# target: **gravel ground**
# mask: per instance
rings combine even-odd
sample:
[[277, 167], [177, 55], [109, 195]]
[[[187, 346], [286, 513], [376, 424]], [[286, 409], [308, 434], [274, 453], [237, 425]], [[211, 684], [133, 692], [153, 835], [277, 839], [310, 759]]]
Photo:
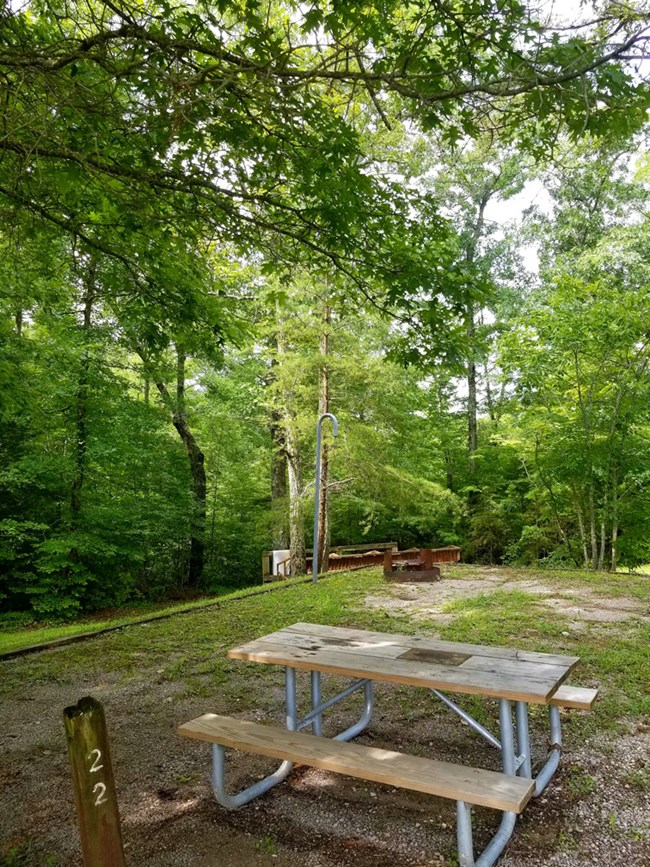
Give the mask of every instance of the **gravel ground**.
[[[104, 704], [109, 724], [128, 864], [143, 867], [238, 867], [249, 865], [332, 867], [409, 867], [456, 864], [454, 803], [309, 769], [297, 769], [286, 782], [244, 809], [228, 814], [213, 801], [208, 782], [209, 747], [177, 737], [176, 725], [206, 711], [239, 714], [216, 694], [212, 699], [184, 696], [182, 681], [161, 682], [151, 670], [135, 671], [128, 680], [107, 671], [90, 681], [79, 678], [59, 684], [27, 682], [0, 705], [0, 865], [36, 865], [65, 867], [81, 864], [61, 715], [63, 706], [90, 692]], [[571, 728], [577, 711], [564, 714], [567, 747], [561, 770], [542, 797], [528, 806], [500, 863], [504, 867], [650, 867], [650, 726], [630, 720], [622, 737], [602, 736], [581, 744]], [[359, 742], [496, 769], [496, 755], [463, 724], [423, 691], [418, 701], [405, 703], [405, 688], [381, 684], [377, 689], [376, 716]], [[267, 761], [238, 753], [232, 760], [232, 789], [268, 772]], [[260, 696], [259, 710], [247, 718], [282, 720], [282, 674], [278, 671], [271, 690]], [[474, 821], [477, 852], [491, 835], [500, 817], [492, 811], [479, 810]], [[544, 753], [544, 732], [533, 725], [533, 742], [539, 756]], [[339, 728], [351, 720], [338, 706], [328, 719]], [[120, 640], [117, 634], [94, 639], [93, 645]], [[4, 663], [20, 670], [22, 659]]]

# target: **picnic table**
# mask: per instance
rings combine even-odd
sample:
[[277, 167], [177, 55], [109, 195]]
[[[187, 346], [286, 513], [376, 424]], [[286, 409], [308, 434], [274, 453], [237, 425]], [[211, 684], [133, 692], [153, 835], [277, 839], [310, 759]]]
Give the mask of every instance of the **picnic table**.
[[[598, 691], [563, 685], [579, 661], [577, 657], [444, 641], [420, 637], [304, 623], [297, 623], [228, 651], [229, 658], [285, 667], [286, 730], [208, 714], [180, 727], [180, 734], [213, 742], [213, 788], [219, 803], [228, 808], [240, 807], [287, 777], [296, 762], [457, 800], [457, 833], [460, 867], [489, 867], [496, 861], [512, 834], [517, 816], [530, 798], [540, 795], [557, 769], [562, 749], [560, 707], [590, 708]], [[373, 683], [377, 681], [426, 688], [500, 753], [502, 773], [431, 760], [348, 743], [370, 723], [374, 706]], [[247, 750], [283, 759], [279, 769], [236, 795], [226, 792], [224, 746]], [[322, 738], [323, 713], [358, 690], [365, 692], [361, 718], [331, 738]], [[549, 751], [540, 769], [534, 775], [529, 734], [528, 706], [532, 704], [548, 706]], [[471, 804], [502, 810], [503, 816], [499, 829], [477, 860], [473, 857]], [[498, 738], [446, 694], [475, 695], [498, 700], [500, 733]], [[297, 704], [296, 671], [310, 672], [311, 710], [299, 718]], [[351, 685], [324, 701], [322, 697], [322, 676], [326, 674], [355, 678]], [[311, 728], [311, 736], [301, 732]]]

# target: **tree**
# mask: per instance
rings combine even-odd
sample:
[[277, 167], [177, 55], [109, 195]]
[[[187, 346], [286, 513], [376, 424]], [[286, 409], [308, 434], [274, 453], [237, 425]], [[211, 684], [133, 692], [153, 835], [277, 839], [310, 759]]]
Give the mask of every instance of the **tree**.
[[639, 260], [639, 249], [648, 245], [645, 228], [633, 227], [611, 230], [599, 243], [572, 261], [572, 273], [559, 271], [552, 282], [528, 306], [516, 330], [504, 343], [504, 359], [517, 373], [517, 390], [523, 405], [520, 434], [528, 444], [523, 457], [547, 492], [562, 536], [567, 540], [572, 523], [579, 532], [581, 559], [591, 569], [616, 568], [619, 558], [621, 529], [630, 533], [628, 555], [631, 561], [646, 555], [642, 547], [635, 555], [636, 524], [645, 525], [646, 515], [627, 510], [627, 527], [620, 522], [629, 498], [643, 496], [647, 483], [645, 467], [648, 457], [644, 433], [648, 423], [648, 370], [650, 351], [647, 329], [648, 313], [648, 273]]
[[[343, 272], [367, 294], [379, 283], [404, 296], [428, 287], [445, 250], [439, 219], [432, 212], [424, 228], [412, 219], [414, 194], [366, 164], [362, 139], [373, 111], [376, 124], [390, 124], [394, 110], [410, 115], [451, 142], [491, 127], [537, 151], [555, 141], [559, 125], [576, 135], [641, 125], [648, 102], [647, 91], [634, 77], [634, 62], [645, 54], [647, 17], [642, 8], [612, 6], [589, 22], [567, 27], [538, 22], [522, 4], [509, 0], [497, 16], [489, 0], [475, 0], [458, 12], [442, 4], [405, 6], [397, 0], [362, 5], [313, 2], [297, 9], [292, 2], [192, 4], [177, 2], [78, 4], [44, 0], [5, 10], [1, 51], [3, 125], [0, 193], [6, 205], [65, 232], [97, 252], [111, 256], [142, 294], [175, 288], [159, 271], [149, 240], [151, 224], [194, 247], [205, 237], [237, 245], [242, 252], [265, 250], [277, 264], [318, 260]], [[368, 108], [362, 113], [347, 110], [360, 97]]]

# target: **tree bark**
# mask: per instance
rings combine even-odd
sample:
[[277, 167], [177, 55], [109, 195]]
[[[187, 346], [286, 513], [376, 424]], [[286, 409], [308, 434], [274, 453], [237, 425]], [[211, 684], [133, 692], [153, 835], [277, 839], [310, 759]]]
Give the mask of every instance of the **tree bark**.
[[304, 575], [306, 570], [306, 559], [304, 538], [305, 528], [302, 475], [299, 447], [292, 430], [289, 426], [285, 433], [287, 464], [289, 487], [289, 525], [290, 547], [290, 566], [292, 575]]
[[[477, 367], [475, 357], [475, 311], [473, 302], [469, 301], [466, 310], [466, 326], [468, 342], [467, 380], [468, 390], [468, 435], [469, 467], [470, 479], [474, 479], [476, 475], [476, 463], [475, 456], [478, 446], [477, 395]], [[482, 234], [485, 216], [485, 210], [493, 192], [493, 188], [489, 187], [484, 190], [478, 205], [477, 217], [473, 232], [468, 242], [465, 255], [466, 263], [471, 267], [475, 261], [478, 244]]]
[[[270, 435], [271, 439], [271, 504], [273, 524], [271, 530], [272, 546], [273, 550], [286, 550], [289, 546], [289, 536], [286, 515], [286, 510], [288, 493], [287, 480], [287, 456], [282, 412], [275, 405], [271, 411]], [[271, 372], [265, 385], [269, 386], [276, 382], [277, 359], [273, 358], [271, 362]], [[276, 352], [278, 349], [278, 341], [274, 338], [273, 342]]]
[[96, 265], [92, 259], [84, 278], [84, 286], [82, 328], [83, 349], [75, 403], [75, 456], [74, 469], [71, 487], [71, 523], [73, 527], [77, 525], [81, 508], [81, 502], [82, 492], [85, 476], [87, 449], [87, 415], [89, 386], [90, 350], [90, 334], [92, 327], [92, 313], [96, 290]]
[[287, 485], [287, 458], [281, 413], [274, 408], [271, 415], [272, 420], [270, 429], [272, 446], [271, 463], [271, 501], [273, 521], [272, 534], [272, 548], [282, 550], [289, 546], [289, 537], [285, 517], [288, 490]]
[[605, 492], [603, 507], [603, 515], [601, 520], [600, 533], [600, 546], [598, 560], [598, 571], [603, 571], [606, 551], [606, 523], [608, 499], [607, 490]]
[[476, 474], [476, 463], [475, 456], [478, 446], [477, 417], [477, 390], [476, 363], [472, 355], [475, 335], [475, 326], [473, 305], [469, 305], [467, 316], [467, 331], [470, 356], [468, 359], [467, 370], [468, 400], [468, 435], [469, 467], [470, 475], [473, 479]]
[[498, 420], [490, 383], [488, 366], [487, 361], [484, 365], [484, 371], [486, 394], [486, 400], [489, 416], [492, 423], [493, 423], [496, 428], [498, 424]]
[[[329, 445], [323, 437], [321, 452], [320, 479], [320, 489], [318, 510], [319, 516], [319, 530], [317, 542], [318, 556], [318, 562], [321, 567], [321, 571], [326, 572], [328, 567], [330, 536], [329, 505], [330, 501], [329, 484]], [[330, 393], [329, 370], [327, 359], [330, 347], [330, 334], [331, 312], [329, 305], [325, 303], [322, 316], [323, 328], [320, 339], [321, 371], [321, 383], [319, 399], [319, 416], [330, 411]]]
[[585, 569], [589, 567], [589, 562], [587, 542], [583, 512], [582, 500], [574, 486], [573, 491], [580, 535], [583, 555], [583, 562]]
[[596, 529], [595, 499], [594, 494], [593, 479], [591, 479], [589, 487], [589, 516], [590, 530], [591, 552], [591, 566], [593, 570], [596, 570], [598, 566], [598, 547]]
[[611, 553], [610, 572], [616, 572], [617, 568], [618, 552], [617, 548], [618, 526], [618, 475], [616, 465], [612, 470], [612, 523], [611, 546]]
[[[281, 407], [278, 412], [282, 423], [283, 444], [286, 460], [289, 494], [289, 533], [290, 567], [292, 575], [304, 575], [306, 570], [305, 533], [302, 469], [300, 446], [295, 430], [295, 422], [292, 410], [295, 404], [295, 399], [290, 387], [286, 387], [284, 383], [281, 392]], [[279, 360], [285, 351], [281, 333], [277, 333], [276, 341]]]
[[156, 381], [156, 386], [165, 404], [172, 412], [172, 421], [185, 447], [188, 458], [193, 487], [193, 506], [190, 527], [190, 555], [187, 576], [189, 586], [195, 586], [203, 575], [205, 552], [206, 509], [206, 497], [207, 487], [205, 469], [205, 458], [188, 424], [185, 409], [185, 364], [186, 356], [183, 350], [177, 347], [177, 364], [176, 403], [175, 407], [165, 383], [161, 381]]

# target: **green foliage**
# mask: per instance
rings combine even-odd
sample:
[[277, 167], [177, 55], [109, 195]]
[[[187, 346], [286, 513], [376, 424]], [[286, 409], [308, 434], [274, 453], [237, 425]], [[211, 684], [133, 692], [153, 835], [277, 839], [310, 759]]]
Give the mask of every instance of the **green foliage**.
[[477, 512], [471, 517], [469, 530], [470, 538], [465, 548], [465, 555], [468, 559], [479, 562], [494, 563], [500, 562], [504, 555], [508, 538], [508, 528], [504, 518], [494, 511]]
[[[644, 163], [633, 180], [622, 170], [630, 136], [645, 120], [649, 96], [632, 69], [643, 53], [647, 13], [635, 7], [606, 9], [595, 25], [544, 25], [519, 3], [506, 3], [499, 15], [483, 0], [450, 11], [444, 4], [310, 3], [96, 3], [30, 2], [5, 9], [0, 54], [2, 91], [0, 281], [0, 610], [64, 618], [95, 608], [258, 580], [260, 555], [286, 528], [289, 502], [270, 489], [273, 459], [295, 451], [299, 490], [291, 502], [310, 512], [314, 430], [325, 365], [343, 436], [331, 451], [331, 540], [341, 543], [394, 539], [403, 546], [462, 543], [466, 556], [486, 562], [587, 561], [602, 568], [604, 552], [631, 565], [649, 560], [647, 331], [648, 237], [645, 223], [628, 219], [645, 208]], [[492, 225], [485, 208], [518, 195], [535, 169], [531, 156], [545, 157], [566, 137], [575, 149], [545, 173], [557, 210], [527, 229], [541, 245], [542, 285], [523, 273], [519, 238]], [[479, 443], [468, 462], [465, 428], [468, 414], [456, 380], [472, 368], [479, 376]], [[324, 303], [331, 311], [328, 360], [321, 358]]]

